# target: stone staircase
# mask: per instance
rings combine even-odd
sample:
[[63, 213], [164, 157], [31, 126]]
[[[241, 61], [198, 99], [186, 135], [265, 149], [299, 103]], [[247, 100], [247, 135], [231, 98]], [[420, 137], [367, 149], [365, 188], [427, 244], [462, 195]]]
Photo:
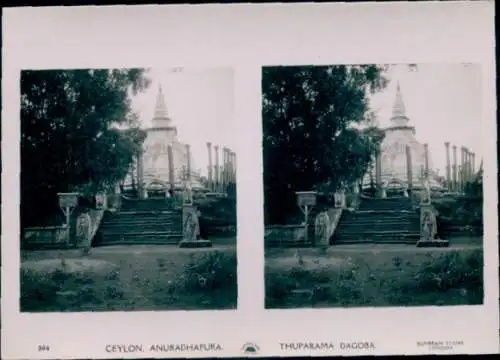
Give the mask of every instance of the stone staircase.
[[167, 199], [147, 199], [143, 200], [122, 200], [122, 205], [120, 211], [114, 214], [107, 212], [102, 219], [101, 225], [94, 241], [94, 246], [141, 244], [161, 245], [162, 244], [178, 244], [182, 239], [182, 211], [174, 205]]
[[389, 243], [414, 244], [420, 239], [419, 220], [419, 213], [412, 209], [411, 199], [403, 197], [394, 197], [396, 198], [374, 199], [362, 199], [358, 210], [354, 212], [344, 211], [340, 219], [332, 239], [332, 244], [380, 243]]

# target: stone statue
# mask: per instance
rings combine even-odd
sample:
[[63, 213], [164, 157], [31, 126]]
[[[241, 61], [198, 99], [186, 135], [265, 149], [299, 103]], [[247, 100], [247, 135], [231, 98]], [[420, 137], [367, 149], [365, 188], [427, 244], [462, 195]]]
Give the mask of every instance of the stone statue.
[[316, 217], [315, 222], [315, 236], [317, 244], [323, 246], [328, 246], [329, 242], [329, 232], [330, 220], [328, 215], [326, 211], [324, 211], [319, 213]]
[[424, 188], [422, 200], [423, 203], [427, 204], [431, 202], [431, 192], [429, 182], [427, 179], [424, 182]]
[[198, 213], [196, 209], [193, 207], [188, 211], [185, 210], [185, 214], [183, 220], [183, 241], [194, 241], [198, 240], [200, 235], [200, 231]]
[[192, 204], [193, 202], [192, 190], [190, 185], [188, 184], [184, 187], [183, 198], [185, 204]]
[[437, 232], [437, 225], [436, 216], [432, 208], [428, 207], [430, 208], [423, 209], [421, 220], [421, 240], [430, 241], [434, 240], [436, 236]]
[[90, 216], [86, 213], [81, 213], [77, 218], [76, 234], [77, 238], [77, 244], [86, 246], [84, 247], [90, 246], [91, 239], [89, 239], [92, 232], [92, 221]]

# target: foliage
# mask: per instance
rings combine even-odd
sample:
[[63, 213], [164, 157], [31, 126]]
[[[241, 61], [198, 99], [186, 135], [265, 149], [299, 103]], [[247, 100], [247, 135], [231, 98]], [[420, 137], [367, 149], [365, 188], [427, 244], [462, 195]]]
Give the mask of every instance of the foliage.
[[[360, 177], [366, 172], [374, 151], [383, 137], [383, 133], [373, 126], [374, 113], [369, 111], [368, 95], [386, 87], [386, 79], [382, 76], [383, 68], [375, 65], [343, 66], [264, 67], [262, 81], [263, 103], [264, 186], [265, 190], [266, 222], [281, 223], [290, 210], [295, 208], [294, 192], [315, 189], [320, 191], [333, 190]], [[365, 126], [366, 130], [360, 130], [360, 126]]]
[[191, 256], [190, 260], [185, 266], [182, 272], [171, 285], [172, 291], [189, 292], [208, 292], [223, 289], [236, 289], [236, 275], [235, 271], [237, 261], [235, 252], [229, 255], [216, 251], [205, 252], [201, 257]]
[[[265, 272], [266, 308], [380, 306], [411, 306], [481, 304], [483, 300], [483, 249], [463, 249], [454, 251], [434, 249], [429, 251], [375, 252], [364, 251], [356, 252], [349, 251], [349, 257], [339, 265], [340, 252], [333, 258], [313, 264], [305, 260], [304, 264], [284, 267], [274, 263], [272, 259], [267, 259]], [[298, 289], [306, 289], [311, 292], [306, 297], [297, 297], [295, 293]], [[316, 254], [315, 259], [324, 259], [325, 255], [320, 256]]]
[[[56, 267], [53, 271], [46, 272], [36, 271], [29, 269], [21, 269], [21, 291], [20, 302], [21, 310], [30, 312], [47, 311], [61, 311], [61, 308], [68, 310], [85, 310], [85, 305], [92, 304], [98, 306], [106, 302], [107, 299], [120, 300], [123, 296], [122, 285], [117, 272], [86, 272], [82, 271], [74, 272], [68, 272]], [[103, 284], [98, 289], [95, 284]], [[88, 309], [92, 309], [92, 305]]]
[[115, 69], [111, 70], [64, 70], [22, 71], [21, 77], [21, 212], [23, 221], [29, 224], [41, 219], [57, 205], [57, 192], [78, 191], [90, 195], [111, 185], [124, 177], [145, 136], [138, 127], [137, 116], [131, 110], [131, 96], [146, 88], [150, 84], [143, 69], [134, 69], [124, 70]]
[[446, 237], [448, 232], [453, 228], [462, 228], [467, 229], [474, 234], [482, 234], [483, 230], [483, 194], [482, 179], [480, 175], [475, 181], [471, 182], [466, 185], [464, 195], [446, 196], [439, 198], [433, 199], [433, 204], [438, 212], [438, 220], [441, 236]]
[[[236, 271], [236, 254], [233, 248], [219, 251], [205, 250], [160, 251], [156, 250], [139, 253], [108, 252], [99, 254], [96, 257], [111, 267], [88, 267], [88, 262], [96, 262], [92, 258], [95, 252], [84, 258], [71, 258], [71, 251], [63, 252], [69, 256], [63, 260], [53, 261], [54, 257], [60, 256], [58, 251], [29, 252], [29, 265], [23, 260], [21, 271], [21, 311], [34, 312], [137, 310], [187, 310], [235, 308], [237, 300]], [[48, 259], [56, 265], [33, 271], [41, 259]], [[74, 268], [81, 264], [76, 272]]]

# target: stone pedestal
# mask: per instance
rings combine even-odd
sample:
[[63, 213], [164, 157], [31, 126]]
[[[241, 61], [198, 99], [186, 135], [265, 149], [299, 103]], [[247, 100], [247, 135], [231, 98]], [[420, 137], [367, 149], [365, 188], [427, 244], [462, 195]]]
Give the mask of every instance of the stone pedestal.
[[200, 232], [198, 212], [197, 208], [192, 204], [184, 204], [182, 210], [182, 222], [183, 240], [179, 243], [179, 247], [186, 248], [212, 247], [212, 243], [208, 240], [204, 240], [200, 239]]

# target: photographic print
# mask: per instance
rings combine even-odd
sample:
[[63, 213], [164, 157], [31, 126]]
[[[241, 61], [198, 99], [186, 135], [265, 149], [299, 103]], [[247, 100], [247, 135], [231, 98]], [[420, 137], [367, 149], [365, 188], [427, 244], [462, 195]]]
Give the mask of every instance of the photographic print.
[[93, 311], [234, 309], [237, 305], [236, 261], [236, 156], [232, 131], [233, 70], [229, 68], [213, 68], [138, 69], [25, 70], [21, 72], [21, 285], [20, 312], [64, 312]]
[[335, 3], [148, 6], [21, 8], [5, 9], [3, 16], [2, 127], [2, 333], [2, 356], [11, 359], [61, 359], [333, 356], [374, 356], [498, 352], [498, 237], [494, 43], [494, 5], [477, 2]]
[[483, 164], [481, 150], [481, 67], [476, 64], [402, 64], [394, 65], [365, 65], [295, 66], [264, 67], [262, 71], [262, 103], [265, 210], [265, 308], [422, 306], [441, 305], [475, 305], [483, 303]]

